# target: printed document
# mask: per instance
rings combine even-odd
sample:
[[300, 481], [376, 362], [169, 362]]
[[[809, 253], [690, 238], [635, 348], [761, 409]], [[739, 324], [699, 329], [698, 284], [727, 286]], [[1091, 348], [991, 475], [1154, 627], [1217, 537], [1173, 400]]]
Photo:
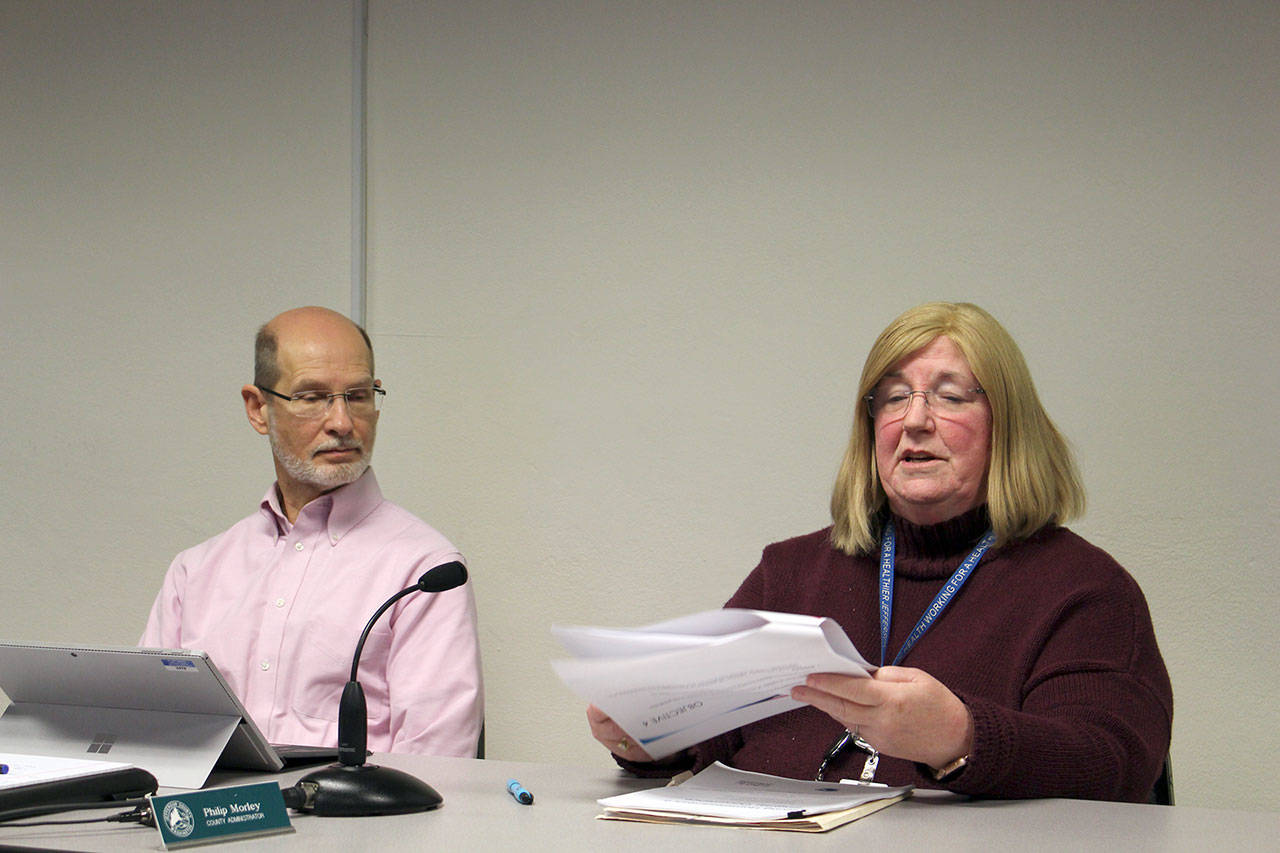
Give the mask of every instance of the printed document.
[[890, 787], [871, 784], [803, 781], [733, 769], [716, 762], [688, 780], [677, 785], [635, 792], [599, 800], [605, 811], [601, 818], [666, 823], [711, 823], [759, 828], [810, 831], [823, 831], [864, 816], [901, 800], [911, 794], [912, 786]]
[[59, 781], [98, 775], [129, 768], [129, 764], [107, 761], [0, 752], [0, 761], [7, 769], [5, 773], [0, 775], [0, 790], [23, 787], [40, 783]]
[[636, 629], [553, 626], [552, 632], [575, 658], [552, 661], [556, 674], [578, 695], [602, 709], [655, 759], [664, 758], [703, 740], [766, 717], [802, 706], [789, 697], [790, 687], [802, 684], [808, 674], [822, 671], [867, 677], [875, 668], [861, 656], [838, 624], [830, 618], [742, 609], [712, 610]]

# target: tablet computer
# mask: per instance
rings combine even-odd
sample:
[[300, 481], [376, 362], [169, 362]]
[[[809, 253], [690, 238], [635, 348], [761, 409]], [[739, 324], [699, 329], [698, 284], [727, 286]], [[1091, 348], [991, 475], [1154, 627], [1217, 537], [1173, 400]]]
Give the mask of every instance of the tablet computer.
[[283, 769], [282, 758], [263, 736], [208, 655], [200, 651], [128, 647], [76, 646], [0, 641], [0, 688], [11, 703], [0, 715], [0, 750], [124, 762], [149, 770], [164, 787], [200, 788], [214, 766], [273, 772]]

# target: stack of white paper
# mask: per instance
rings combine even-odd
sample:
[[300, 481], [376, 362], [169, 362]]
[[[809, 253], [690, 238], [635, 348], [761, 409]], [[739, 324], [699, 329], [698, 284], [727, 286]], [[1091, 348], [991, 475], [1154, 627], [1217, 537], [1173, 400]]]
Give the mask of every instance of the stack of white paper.
[[810, 782], [736, 770], [717, 762], [681, 784], [602, 799], [597, 802], [606, 808], [601, 818], [666, 823], [711, 823], [759, 828], [811, 831], [823, 831], [866, 815], [899, 801], [911, 793], [912, 787], [889, 787], [871, 784]]
[[740, 609], [708, 611], [636, 629], [553, 626], [552, 631], [575, 658], [552, 661], [556, 673], [575, 693], [602, 709], [657, 760], [706, 739], [754, 721], [801, 706], [789, 697], [789, 688], [803, 683], [809, 673], [832, 672], [866, 677], [875, 668], [860, 655], [839, 625], [829, 618]]

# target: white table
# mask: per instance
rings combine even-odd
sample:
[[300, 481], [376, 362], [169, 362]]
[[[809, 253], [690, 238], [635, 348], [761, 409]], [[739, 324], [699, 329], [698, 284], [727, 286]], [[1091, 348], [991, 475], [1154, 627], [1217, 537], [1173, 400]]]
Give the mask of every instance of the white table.
[[[295, 834], [239, 841], [202, 849], [235, 851], [304, 850], [313, 853], [324, 851], [423, 850], [441, 851], [498, 850], [529, 851], [708, 851], [933, 850], [1152, 850], [1223, 851], [1280, 850], [1280, 813], [1054, 800], [1022, 801], [970, 800], [939, 792], [919, 792], [911, 799], [826, 834], [808, 834], [697, 826], [663, 826], [596, 820], [598, 798], [660, 784], [652, 780], [636, 780], [606, 767], [595, 769], [539, 763], [381, 755], [371, 760], [413, 773], [436, 788], [444, 797], [444, 805], [435, 812], [374, 818], [327, 818], [295, 813]], [[0, 844], [82, 851], [162, 850], [156, 830], [116, 824], [22, 828], [0, 825]], [[308, 771], [298, 770], [277, 777], [216, 775], [210, 786], [278, 778], [287, 786]], [[533, 806], [518, 805], [504, 790], [507, 778], [517, 778], [536, 796]]]

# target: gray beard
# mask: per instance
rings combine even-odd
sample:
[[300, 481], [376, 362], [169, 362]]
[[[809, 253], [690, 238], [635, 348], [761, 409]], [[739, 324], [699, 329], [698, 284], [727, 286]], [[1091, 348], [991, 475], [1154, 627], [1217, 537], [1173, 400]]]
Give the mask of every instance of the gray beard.
[[327, 491], [354, 482], [367, 470], [371, 463], [371, 453], [364, 452], [359, 459], [348, 463], [318, 465], [313, 461], [296, 456], [286, 451], [278, 440], [273, 424], [269, 424], [268, 435], [271, 448], [275, 457], [294, 480], [320, 488]]

